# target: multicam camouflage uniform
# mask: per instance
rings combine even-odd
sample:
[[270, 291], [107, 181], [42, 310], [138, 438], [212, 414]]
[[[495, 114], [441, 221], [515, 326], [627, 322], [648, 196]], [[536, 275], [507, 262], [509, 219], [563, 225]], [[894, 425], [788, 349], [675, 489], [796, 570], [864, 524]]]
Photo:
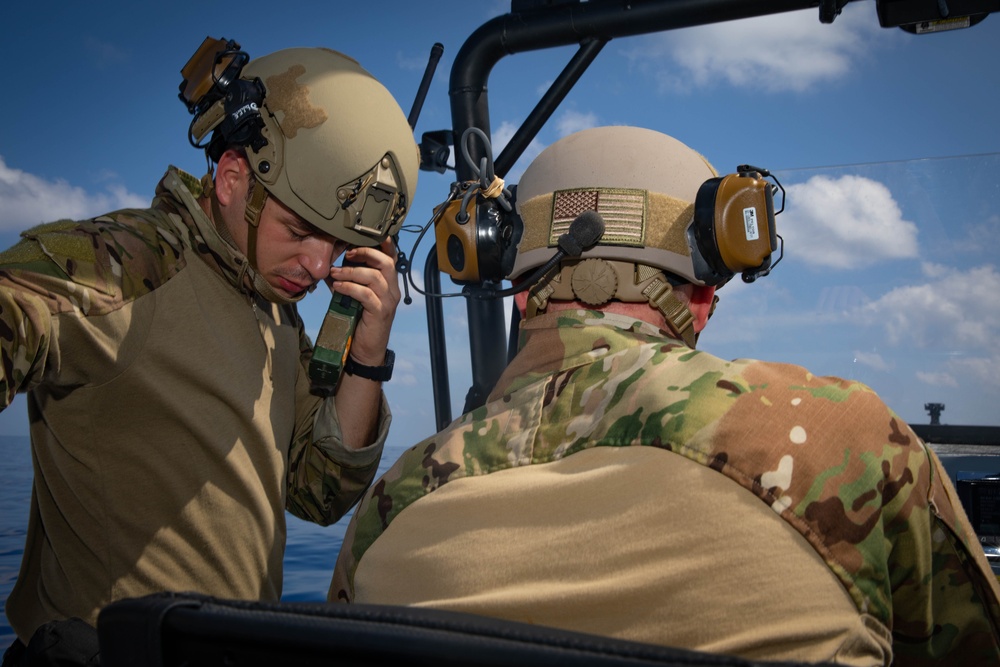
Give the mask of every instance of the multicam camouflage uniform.
[[27, 392], [35, 476], [25, 552], [20, 573], [5, 607], [13, 627], [24, 642], [42, 622], [76, 616], [95, 624], [99, 609], [112, 600], [166, 590], [191, 590], [228, 598], [278, 600], [281, 592], [286, 507], [300, 517], [327, 525], [340, 518], [375, 474], [390, 418], [383, 396], [377, 441], [358, 451], [344, 447], [333, 403], [310, 395], [306, 369], [311, 347], [294, 306], [268, 303], [255, 293], [246, 259], [221, 237], [195, 200], [202, 190], [198, 180], [171, 168], [160, 183], [151, 209], [121, 211], [82, 222], [60, 221], [23, 232], [21, 242], [0, 256], [0, 385], [3, 407], [19, 392]]
[[[998, 587], [941, 464], [915, 434], [866, 386], [836, 378], [817, 377], [796, 366], [745, 360], [728, 362], [688, 347], [648, 324], [617, 315], [581, 310], [540, 315], [523, 324], [519, 352], [485, 405], [410, 450], [366, 493], [350, 524], [330, 588], [330, 600], [430, 606], [754, 658], [830, 660], [842, 664], [1000, 665]], [[838, 595], [860, 625], [834, 637], [826, 623]], [[568, 492], [545, 494], [546, 483]], [[690, 486], [670, 475], [680, 469]], [[810, 653], [810, 644], [830, 645]]]

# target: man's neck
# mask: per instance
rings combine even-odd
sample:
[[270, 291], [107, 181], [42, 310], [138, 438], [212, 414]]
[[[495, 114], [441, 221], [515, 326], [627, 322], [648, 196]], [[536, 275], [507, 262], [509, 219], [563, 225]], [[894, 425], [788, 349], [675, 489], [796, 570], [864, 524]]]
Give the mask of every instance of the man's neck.
[[610, 301], [599, 306], [590, 305], [579, 301], [560, 301], [550, 300], [545, 311], [549, 313], [564, 310], [593, 310], [602, 312], [619, 314], [646, 322], [661, 329], [666, 328], [666, 324], [662, 314], [647, 303], [631, 303], [615, 301]]

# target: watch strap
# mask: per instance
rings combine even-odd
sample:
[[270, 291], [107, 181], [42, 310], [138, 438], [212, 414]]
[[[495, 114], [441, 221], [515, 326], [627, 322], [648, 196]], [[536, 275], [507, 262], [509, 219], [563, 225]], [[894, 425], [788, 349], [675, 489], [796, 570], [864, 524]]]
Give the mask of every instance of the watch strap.
[[383, 365], [379, 366], [368, 366], [357, 363], [352, 357], [348, 356], [344, 366], [344, 372], [350, 375], [353, 375], [377, 382], [385, 382], [391, 380], [394, 365], [395, 355], [393, 351], [387, 348]]

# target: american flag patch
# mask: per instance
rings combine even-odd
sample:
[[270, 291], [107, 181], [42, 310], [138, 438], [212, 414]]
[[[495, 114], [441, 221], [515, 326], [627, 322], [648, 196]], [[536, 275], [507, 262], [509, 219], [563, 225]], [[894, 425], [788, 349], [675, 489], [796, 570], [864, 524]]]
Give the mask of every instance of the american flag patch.
[[642, 246], [644, 241], [646, 201], [646, 194], [645, 190], [592, 188], [593, 189], [562, 190], [554, 192], [553, 213], [550, 237], [550, 245], [556, 245], [560, 236], [566, 232], [574, 219], [586, 210], [594, 210], [601, 215], [605, 223], [605, 232], [601, 240], [602, 245], [609, 244]]

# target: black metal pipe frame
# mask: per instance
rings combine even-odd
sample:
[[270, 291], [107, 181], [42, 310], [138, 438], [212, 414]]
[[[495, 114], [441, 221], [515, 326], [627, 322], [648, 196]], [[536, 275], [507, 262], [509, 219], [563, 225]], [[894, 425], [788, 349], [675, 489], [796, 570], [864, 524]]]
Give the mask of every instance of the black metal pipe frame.
[[[830, 0], [610, 0], [592, 0], [503, 15], [485, 23], [466, 40], [453, 63], [449, 89], [454, 137], [459, 138], [467, 128], [476, 127], [490, 135], [487, 83], [492, 68], [503, 57], [517, 53], [576, 44], [582, 45], [574, 63], [567, 67], [576, 81], [607, 41], [617, 37], [632, 36], [713, 23], [825, 6], [823, 21], [829, 23], [839, 7], [830, 12]], [[467, 298], [473, 383], [466, 401], [466, 411], [481, 405], [503, 370], [507, 356], [502, 301], [495, 299]], [[500, 164], [506, 169], [513, 165], [568, 89], [550, 92], [552, 99], [539, 105], [544, 109], [516, 134], [517, 144], [504, 151]], [[460, 182], [474, 179], [472, 167], [461, 160], [456, 160], [456, 177]], [[484, 154], [482, 147], [474, 144], [470, 149], [470, 155], [476, 163]], [[446, 367], [446, 359], [435, 357], [432, 349], [432, 367]], [[469, 292], [487, 287], [473, 285], [466, 288]], [[443, 326], [443, 319], [433, 324], [429, 319], [428, 326]]]
[[[820, 0], [634, 0], [630, 3], [619, 0], [592, 0], [588, 2], [564, 4], [545, 9], [503, 15], [485, 23], [466, 40], [457, 55], [452, 68], [450, 83], [451, 108], [454, 134], [457, 138], [469, 127], [477, 127], [490, 135], [487, 83], [492, 68], [504, 56], [529, 51], [583, 43], [589, 40], [607, 41], [611, 39], [811, 8], [820, 6]], [[471, 167], [458, 163], [455, 170], [461, 181], [471, 177]]]
[[511, 138], [495, 162], [495, 174], [502, 177], [506, 174], [561, 103], [582, 75], [599, 54], [608, 40], [604, 39], [588, 38], [582, 42], [581, 47], [543, 96], [524, 122]]
[[451, 422], [450, 386], [446, 364], [437, 364], [434, 360], [447, 360], [446, 340], [444, 335], [442, 298], [428, 295], [441, 293], [441, 283], [436, 248], [432, 247], [424, 264], [424, 283], [427, 294], [426, 299], [427, 322], [431, 359], [431, 372], [436, 423], [436, 429], [440, 431]]
[[[568, 64], [549, 88], [507, 145], [495, 163], [495, 173], [502, 177], [521, 154], [603, 48], [607, 40], [587, 38]], [[489, 392], [507, 363], [511, 346], [510, 340], [505, 341], [505, 347], [498, 347], [504, 328], [488, 324], [489, 320], [470, 314], [486, 309], [491, 318], [502, 317], [502, 303], [492, 298], [497, 305], [495, 310], [489, 306], [470, 309], [469, 323], [470, 331], [470, 345], [476, 345], [479, 349], [470, 351], [474, 355], [483, 355], [484, 363], [472, 365], [473, 381], [466, 398], [463, 412], [468, 411], [483, 404]], [[472, 286], [465, 290], [469, 292], [484, 288]], [[498, 355], [497, 350], [508, 350], [508, 355]], [[481, 327], [483, 321], [488, 322]]]

